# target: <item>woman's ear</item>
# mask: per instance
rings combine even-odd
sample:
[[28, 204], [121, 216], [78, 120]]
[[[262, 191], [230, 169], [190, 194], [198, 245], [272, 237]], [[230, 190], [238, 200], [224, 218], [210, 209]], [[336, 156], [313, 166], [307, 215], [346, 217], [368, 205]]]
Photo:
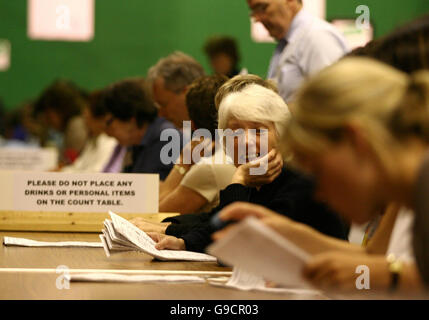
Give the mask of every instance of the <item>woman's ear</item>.
[[358, 156], [358, 158], [367, 157], [372, 155], [373, 151], [371, 146], [368, 142], [367, 138], [363, 131], [362, 127], [357, 124], [353, 123], [348, 123], [345, 127], [344, 133], [344, 137], [351, 146]]

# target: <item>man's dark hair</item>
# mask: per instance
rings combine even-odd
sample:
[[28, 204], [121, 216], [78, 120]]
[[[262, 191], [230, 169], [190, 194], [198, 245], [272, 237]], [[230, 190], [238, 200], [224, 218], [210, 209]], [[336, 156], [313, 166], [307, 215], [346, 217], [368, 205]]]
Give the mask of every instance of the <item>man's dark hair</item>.
[[73, 82], [66, 80], [57, 80], [45, 89], [36, 101], [34, 107], [34, 114], [37, 115], [46, 111], [47, 110], [52, 110], [56, 112], [61, 116], [64, 127], [72, 117], [79, 115], [87, 104], [87, 95], [85, 91], [78, 87]]
[[90, 93], [88, 97], [88, 103], [89, 101], [88, 107], [91, 113], [94, 118], [100, 118], [106, 115], [109, 111], [107, 108], [105, 101], [104, 102], [107, 93], [107, 89], [100, 89], [102, 90], [97, 90]]
[[144, 123], [152, 122], [157, 117], [157, 109], [148, 92], [145, 87], [145, 80], [142, 78], [135, 78], [133, 79], [127, 79], [117, 83], [108, 88], [103, 99], [109, 113], [111, 113], [113, 117], [122, 121], [128, 121], [135, 117], [138, 126], [142, 127]]
[[233, 61], [233, 66], [237, 68], [240, 58], [238, 47], [235, 39], [231, 37], [227, 36], [215, 36], [210, 38], [209, 38], [204, 46], [204, 51], [210, 58], [214, 57], [219, 54], [223, 53], [229, 56]]
[[213, 138], [215, 135], [215, 131], [217, 128], [217, 110], [215, 106], [215, 97], [219, 88], [229, 79], [225, 76], [221, 75], [215, 75], [213, 76], [206, 76], [196, 80], [191, 84], [186, 95], [186, 104], [190, 118], [194, 123], [197, 128], [201, 128], [208, 129], [211, 133]]
[[410, 74], [418, 70], [425, 69], [429, 69], [429, 15], [425, 15], [395, 30], [391, 33], [381, 38], [369, 42], [366, 46], [357, 48], [346, 56], [363, 56], [370, 57], [390, 65], [402, 71]]

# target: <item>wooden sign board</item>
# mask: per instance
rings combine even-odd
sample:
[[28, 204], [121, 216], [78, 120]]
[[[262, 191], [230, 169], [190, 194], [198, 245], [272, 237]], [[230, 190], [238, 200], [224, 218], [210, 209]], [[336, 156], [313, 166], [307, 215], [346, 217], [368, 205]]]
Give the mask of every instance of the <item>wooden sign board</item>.
[[152, 174], [109, 174], [105, 173], [91, 174], [80, 174], [47, 172], [10, 172], [0, 172], [0, 230], [21, 231], [101, 232], [103, 226], [103, 221], [110, 216], [106, 213], [110, 210], [114, 211], [126, 218], [139, 217], [158, 222], [164, 218], [177, 214], [158, 215], [159, 189], [159, 176]]

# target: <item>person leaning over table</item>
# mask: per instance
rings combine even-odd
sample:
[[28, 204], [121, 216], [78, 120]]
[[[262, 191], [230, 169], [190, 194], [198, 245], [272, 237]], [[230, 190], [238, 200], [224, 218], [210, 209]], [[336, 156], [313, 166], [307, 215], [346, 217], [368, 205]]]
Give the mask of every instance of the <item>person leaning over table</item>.
[[[192, 227], [190, 231], [182, 233], [178, 232], [174, 236], [157, 233], [148, 233], [157, 243], [156, 248], [161, 249], [185, 249], [191, 251], [203, 252], [211, 240], [212, 229], [209, 221], [212, 216], [226, 206], [237, 201], [245, 201], [261, 205], [284, 214], [292, 219], [309, 225], [323, 233], [341, 239], [347, 239], [347, 229], [341, 219], [323, 204], [313, 201], [313, 187], [312, 182], [301, 175], [283, 166], [283, 159], [277, 150], [278, 138], [284, 130], [284, 125], [289, 115], [288, 107], [280, 96], [271, 90], [259, 85], [251, 84], [240, 91], [228, 94], [220, 101], [219, 112], [219, 129], [230, 129], [235, 132], [242, 130], [242, 139], [234, 139], [233, 145], [226, 148], [226, 154], [232, 158], [237, 169], [229, 186], [220, 192], [220, 205], [212, 211], [206, 215], [206, 220]], [[244, 146], [248, 149], [254, 147], [259, 160], [254, 160], [247, 154], [238, 153], [239, 148]], [[258, 175], [251, 172], [266, 160], [265, 173]], [[174, 232], [174, 223], [167, 228], [166, 233]], [[252, 137], [249, 132], [250, 128], [256, 131], [256, 137]]]
[[71, 165], [61, 168], [60, 172], [101, 172], [111, 157], [114, 149], [117, 144], [117, 140], [114, 138], [109, 136], [105, 133], [107, 112], [105, 104], [103, 100], [105, 92], [102, 90], [98, 90], [91, 93], [88, 98], [88, 105], [83, 110], [83, 117], [89, 133], [89, 137], [80, 155]]
[[329, 252], [314, 256], [304, 269], [304, 274], [312, 283], [325, 289], [355, 290], [356, 266], [367, 265], [371, 271], [371, 288], [375, 290], [396, 290], [400, 292], [421, 292], [429, 283], [429, 241], [427, 231], [429, 227], [427, 185], [429, 126], [429, 71], [420, 71], [409, 76], [389, 66], [367, 58], [347, 58], [324, 70], [305, 84], [298, 94], [294, 111], [294, 117], [290, 119], [282, 142], [294, 157], [296, 165], [317, 180], [317, 196], [353, 222], [363, 223], [371, 219], [379, 208], [390, 202], [411, 208], [415, 213], [413, 233], [413, 246], [416, 263], [403, 262], [380, 255], [375, 256]]
[[164, 118], [173, 123], [179, 130], [183, 128], [183, 122], [190, 120], [186, 103], [186, 93], [190, 84], [201, 77], [205, 76], [204, 70], [200, 63], [190, 56], [182, 52], [176, 51], [169, 55], [160, 59], [157, 63], [148, 70], [147, 79], [148, 83], [151, 88], [152, 97], [156, 105], [159, 109], [159, 116]]
[[34, 116], [40, 118], [49, 131], [49, 139], [59, 150], [59, 167], [73, 163], [84, 147], [88, 138], [88, 131], [81, 113], [88, 103], [87, 98], [87, 94], [73, 83], [66, 80], [57, 80], [47, 87], [35, 101], [33, 110]]
[[[203, 211], [198, 214], [189, 214], [165, 219], [162, 223], [157, 223], [140, 218], [130, 220], [137, 226], [145, 232], [156, 232], [165, 234], [168, 227], [167, 233], [172, 234], [184, 233], [197, 224], [203, 221], [207, 220], [207, 211]], [[265, 80], [255, 75], [239, 75], [229, 80], [219, 88], [213, 100], [215, 109], [216, 118], [215, 122], [217, 128], [217, 111], [223, 97], [232, 92], [238, 92], [242, 90], [250, 84], [257, 84], [267, 88], [277, 93], [277, 86], [271, 81]], [[197, 109], [198, 111], [197, 103], [198, 95], [196, 91], [195, 94], [191, 92], [192, 100], [196, 99], [190, 103], [191, 107], [194, 111], [189, 110], [192, 118]], [[161, 187], [160, 194], [165, 193], [164, 187]], [[232, 176], [228, 176], [229, 183], [231, 182]], [[204, 80], [197, 80], [198, 83], [203, 82], [204, 84]], [[178, 211], [182, 212], [183, 208], [179, 208]], [[196, 181], [193, 177], [191, 181]], [[196, 175], [195, 178], [199, 178]], [[235, 165], [234, 168], [235, 173]]]
[[165, 179], [168, 175], [174, 164], [165, 164], [161, 161], [160, 156], [161, 150], [168, 141], [161, 141], [160, 137], [162, 132], [167, 129], [176, 130], [173, 124], [165, 119], [158, 116], [158, 111], [147, 90], [145, 80], [141, 78], [133, 78], [120, 81], [112, 85], [106, 89], [106, 94], [104, 100], [108, 113], [106, 130], [107, 134], [117, 139], [120, 145], [128, 148], [129, 152], [129, 158], [124, 160], [123, 173], [138, 173], [159, 174], [161, 181]]

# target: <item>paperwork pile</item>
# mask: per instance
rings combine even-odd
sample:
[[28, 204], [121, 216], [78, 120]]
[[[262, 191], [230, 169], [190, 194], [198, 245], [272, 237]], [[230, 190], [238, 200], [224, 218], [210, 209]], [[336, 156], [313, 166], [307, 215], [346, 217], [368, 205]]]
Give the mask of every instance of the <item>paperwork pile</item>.
[[159, 250], [155, 248], [156, 242], [143, 231], [125, 219], [110, 211], [111, 220], [105, 220], [103, 232], [100, 236], [103, 246], [108, 257], [114, 252], [129, 251], [141, 251], [159, 260], [166, 261], [218, 261], [215, 257], [206, 254], [187, 251], [169, 250]]

